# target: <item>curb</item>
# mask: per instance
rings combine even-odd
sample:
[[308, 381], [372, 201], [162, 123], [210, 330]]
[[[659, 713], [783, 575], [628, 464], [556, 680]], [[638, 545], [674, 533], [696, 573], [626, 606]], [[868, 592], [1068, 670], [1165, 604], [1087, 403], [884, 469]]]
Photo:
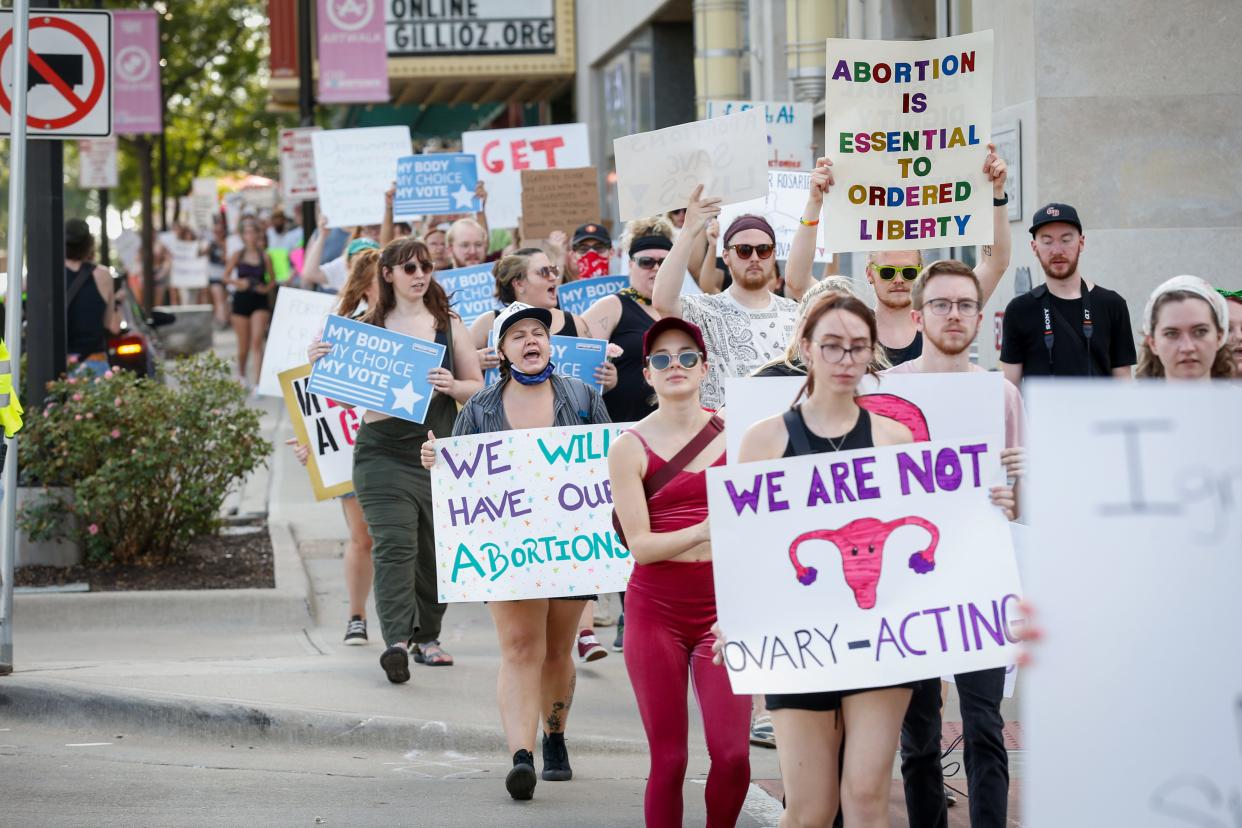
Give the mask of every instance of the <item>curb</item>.
[[199, 626], [206, 617], [219, 625], [253, 628], [257, 626], [302, 627], [313, 619], [313, 593], [290, 527], [283, 522], [267, 526], [273, 550], [274, 588], [242, 589], [163, 590], [53, 594], [19, 594], [14, 596], [14, 626], [19, 631], [24, 626], [31, 629], [58, 629]]
[[[341, 747], [411, 751], [508, 752], [504, 733], [497, 728], [387, 716], [364, 716], [353, 713], [292, 707], [264, 706], [188, 696], [96, 688], [54, 679], [32, 678], [18, 674], [0, 681], [0, 712], [5, 720], [18, 719], [58, 726], [102, 726], [160, 737], [175, 735], [200, 739], [226, 739], [328, 748]], [[570, 740], [576, 751], [598, 753], [646, 753], [647, 742], [576, 734]]]

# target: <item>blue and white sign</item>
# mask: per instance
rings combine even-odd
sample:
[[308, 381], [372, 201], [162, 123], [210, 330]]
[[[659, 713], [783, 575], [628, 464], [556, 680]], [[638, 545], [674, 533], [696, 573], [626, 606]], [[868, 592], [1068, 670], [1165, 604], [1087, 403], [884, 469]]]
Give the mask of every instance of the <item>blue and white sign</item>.
[[[595, 381], [594, 375], [597, 368], [605, 362], [608, 342], [603, 340], [553, 335], [550, 342], [552, 353], [551, 358], [557, 374], [573, 377], [593, 387], [602, 394], [604, 390], [601, 384]], [[484, 383], [489, 386], [500, 380], [499, 369], [488, 369], [484, 375]], [[489, 331], [488, 345], [491, 349], [495, 347], [494, 331]]]
[[578, 315], [582, 314], [599, 299], [615, 294], [629, 285], [629, 277], [624, 275], [611, 275], [578, 280], [557, 287], [558, 307], [564, 312]]
[[315, 362], [308, 387], [309, 392], [421, 424], [425, 420], [433, 390], [427, 378], [428, 373], [442, 364], [445, 346], [331, 314], [325, 324], [322, 340], [332, 345], [330, 353]]
[[397, 162], [396, 191], [393, 207], [394, 216], [406, 216], [432, 214], [475, 213], [483, 208], [474, 195], [477, 182], [475, 155], [456, 153], [439, 153], [402, 157]]
[[468, 327], [480, 316], [489, 311], [497, 311], [505, 306], [494, 297], [495, 283], [492, 274], [492, 264], [482, 264], [474, 266], [438, 271], [434, 275], [450, 297], [450, 305]]

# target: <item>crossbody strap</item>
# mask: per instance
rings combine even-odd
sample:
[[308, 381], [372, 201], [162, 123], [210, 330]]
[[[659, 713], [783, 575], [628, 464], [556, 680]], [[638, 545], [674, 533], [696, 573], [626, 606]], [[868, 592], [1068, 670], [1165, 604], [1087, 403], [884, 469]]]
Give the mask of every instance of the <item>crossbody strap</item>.
[[644, 481], [645, 494], [649, 498], [665, 486], [708, 446], [720, 433], [724, 427], [723, 421], [714, 414], [697, 434], [670, 460]]
[[87, 267], [85, 263], [83, 268], [79, 271], [74, 280], [70, 285], [65, 296], [65, 308], [71, 305], [78, 294], [82, 290], [88, 279], [93, 277], [94, 266]]

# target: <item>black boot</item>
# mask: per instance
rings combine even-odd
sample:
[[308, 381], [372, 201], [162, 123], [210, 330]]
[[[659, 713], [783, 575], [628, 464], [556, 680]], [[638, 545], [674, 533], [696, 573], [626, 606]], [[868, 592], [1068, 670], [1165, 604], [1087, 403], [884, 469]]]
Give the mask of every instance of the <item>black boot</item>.
[[570, 766], [565, 739], [563, 733], [544, 734], [542, 743], [543, 753], [543, 765], [542, 778], [546, 781], [569, 781], [572, 777], [572, 770]]
[[505, 783], [507, 790], [514, 800], [528, 800], [532, 799], [537, 780], [533, 762], [533, 756], [531, 752], [526, 750], [518, 750], [513, 757], [513, 768], [508, 772]]

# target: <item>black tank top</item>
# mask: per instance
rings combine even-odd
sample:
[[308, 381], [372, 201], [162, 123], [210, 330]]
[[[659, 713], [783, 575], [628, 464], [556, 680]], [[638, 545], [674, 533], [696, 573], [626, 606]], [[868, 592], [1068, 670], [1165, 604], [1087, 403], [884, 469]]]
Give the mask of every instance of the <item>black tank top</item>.
[[568, 337], [578, 337], [579, 335], [572, 314], [563, 311], [564, 324], [560, 330], [556, 332], [556, 335]]
[[104, 325], [106, 303], [95, 282], [93, 271], [97, 264], [85, 260], [77, 270], [65, 267], [66, 291], [70, 289], [79, 274], [85, 274], [82, 286], [66, 309], [67, 339], [67, 353], [79, 355], [88, 355], [106, 351], [108, 334]]
[[617, 371], [617, 385], [602, 397], [613, 422], [635, 422], [642, 419], [656, 409], [652, 399], [654, 392], [643, 377], [643, 338], [646, 332], [656, 321], [630, 296], [619, 296], [622, 312], [609, 341], [624, 349], [622, 355], [614, 361]]
[[915, 359], [921, 356], [923, 343], [922, 331], [917, 331], [915, 337], [908, 345], [903, 348], [891, 348], [887, 346], [881, 345], [884, 349], [892, 366], [896, 366], [908, 361]]
[[[783, 457], [793, 457], [808, 453], [821, 453], [874, 447], [870, 415], [866, 409], [860, 408], [857, 422], [844, 437], [828, 439], [815, 434], [807, 426], [802, 414], [801, 406], [797, 406], [785, 413], [784, 420], [789, 437]], [[798, 451], [797, 447], [804, 444], [809, 447], [809, 451]]]

